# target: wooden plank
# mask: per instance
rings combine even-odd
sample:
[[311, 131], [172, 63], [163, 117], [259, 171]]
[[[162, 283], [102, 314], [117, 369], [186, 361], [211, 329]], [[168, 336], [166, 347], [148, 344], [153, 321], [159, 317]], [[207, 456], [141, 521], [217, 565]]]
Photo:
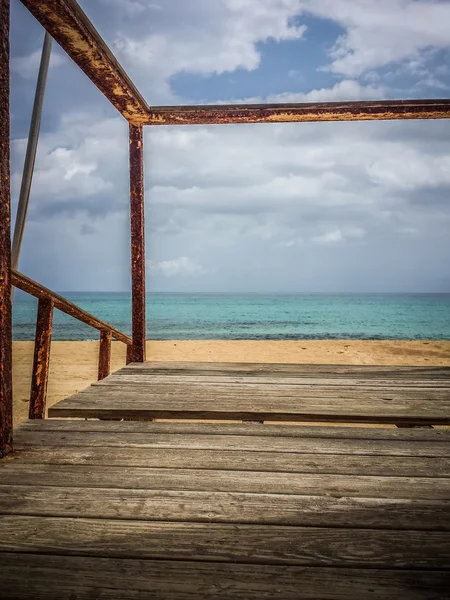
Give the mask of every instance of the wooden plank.
[[162, 521], [209, 522], [302, 526], [410, 530], [450, 531], [450, 501], [426, 500], [363, 498], [339, 496], [335, 497], [279, 494], [261, 494], [234, 492], [217, 492], [92, 488], [7, 485], [1, 487], [0, 502], [0, 514], [60, 517]]
[[224, 469], [242, 471], [261, 471], [291, 473], [332, 473], [344, 475], [373, 475], [405, 477], [450, 477], [450, 460], [446, 458], [403, 457], [391, 456], [306, 454], [271, 452], [196, 450], [184, 449], [123, 447], [115, 448], [113, 452], [106, 452], [104, 447], [41, 446], [37, 447], [25, 447], [14, 453], [15, 464], [38, 464], [61, 465], [67, 464], [96, 466], [151, 467], [170, 469]]
[[429, 442], [411, 441], [407, 444], [400, 441], [311, 438], [271, 438], [269, 443], [266, 437], [252, 436], [182, 435], [160, 434], [151, 435], [128, 433], [69, 432], [23, 431], [19, 430], [16, 435], [17, 450], [29, 446], [80, 446], [84, 448], [93, 447], [129, 447], [168, 448], [229, 451], [277, 452], [336, 454], [353, 455], [423, 456], [449, 458], [450, 446], [447, 442]]
[[119, 374], [115, 372], [105, 379], [92, 384], [102, 386], [131, 384], [136, 385], [179, 385], [208, 384], [232, 386], [246, 386], [255, 387], [259, 384], [266, 386], [295, 386], [301, 388], [313, 389], [317, 387], [332, 388], [351, 388], [356, 386], [363, 389], [367, 388], [400, 389], [410, 391], [428, 389], [439, 389], [450, 390], [450, 380], [440, 379], [387, 379], [379, 377], [366, 378], [360, 377], [309, 377], [303, 376], [291, 377], [287, 376], [283, 377], [256, 376], [250, 377], [235, 375], [165, 375], [141, 373], [125, 374]]
[[189, 373], [210, 375], [221, 374], [225, 375], [234, 374], [249, 376], [255, 376], [265, 375], [281, 377], [284, 373], [291, 376], [304, 375], [310, 377], [317, 375], [321, 376], [325, 374], [329, 377], [336, 375], [340, 377], [349, 375], [359, 377], [414, 378], [437, 378], [450, 379], [450, 367], [419, 367], [364, 365], [339, 365], [272, 363], [226, 363], [204, 362], [150, 361], [143, 363], [133, 363], [122, 369], [118, 370], [116, 374], [148, 373], [153, 374], [159, 373], [164, 374], [189, 374]]
[[391, 393], [387, 396], [373, 396], [370, 401], [355, 402], [354, 399], [341, 398], [285, 397], [281, 395], [277, 397], [264, 397], [265, 391], [256, 396], [253, 391], [246, 394], [234, 392], [234, 398], [225, 392], [214, 389], [193, 390], [188, 386], [179, 389], [171, 396], [166, 390], [150, 389], [143, 393], [136, 390], [127, 389], [123, 391], [112, 388], [105, 392], [97, 386], [95, 392], [89, 391], [78, 394], [60, 402], [49, 409], [49, 417], [114, 418], [189, 419], [204, 420], [237, 420], [298, 421], [302, 422], [321, 421], [351, 423], [381, 423], [437, 425], [450, 425], [450, 396], [435, 401], [424, 397], [416, 399], [406, 397], [398, 398]]
[[96, 419], [82, 420], [63, 420], [48, 419], [40, 421], [27, 420], [17, 426], [16, 432], [37, 431], [108, 432], [157, 434], [161, 433], [169, 434], [236, 435], [278, 437], [299, 437], [303, 438], [316, 437], [343, 439], [365, 439], [406, 441], [411, 440], [437, 442], [450, 441], [450, 429], [423, 428], [401, 430], [391, 427], [381, 427], [309, 426], [293, 424], [268, 424], [218, 423], [178, 422], [124, 421], [120, 422], [110, 421], [101, 421]]
[[0, 466], [0, 489], [12, 485], [93, 488], [172, 490], [218, 492], [241, 492], [259, 494], [270, 494], [363, 497], [380, 498], [396, 498], [434, 500], [450, 500], [450, 479], [426, 477], [419, 478], [354, 475], [287, 473], [235, 471], [225, 470], [225, 464], [221, 470], [205, 470], [132, 467], [62, 465], [18, 464], [14, 461]]
[[249, 384], [179, 383], [173, 383], [169, 376], [165, 381], [154, 385], [150, 381], [144, 384], [108, 384], [96, 383], [70, 397], [75, 399], [79, 394], [83, 399], [87, 397], [98, 398], [132, 397], [140, 400], [150, 397], [189, 401], [208, 400], [215, 398], [236, 403], [243, 398], [250, 401], [275, 399], [278, 401], [291, 399], [300, 400], [347, 400], [352, 402], [356, 399], [362, 402], [386, 401], [393, 402], [419, 402], [435, 400], [442, 402], [450, 402], [450, 387], [424, 388], [414, 387], [360, 387], [355, 385], [350, 387], [336, 386], [323, 386], [319, 384], [304, 386], [299, 385], [277, 384], [266, 385], [261, 383]]
[[164, 434], [236, 435], [250, 436], [314, 438], [319, 437], [341, 439], [365, 439], [406, 441], [410, 440], [425, 441], [450, 442], [450, 429], [401, 429], [383, 427], [305, 426], [284, 424], [278, 425], [260, 424], [197, 423], [125, 421], [121, 422], [93, 420], [59, 420], [47, 419], [42, 421], [28, 420], [17, 426], [16, 431], [53, 431], [129, 433]]
[[357, 386], [357, 390], [369, 388], [399, 389], [410, 391], [428, 389], [439, 389], [450, 390], [450, 380], [440, 379], [398, 379], [350, 377], [345, 378], [335, 377], [315, 377], [299, 376], [295, 377], [263, 376], [218, 375], [214, 376], [193, 374], [187, 375], [173, 374], [169, 375], [151, 374], [120, 374], [116, 372], [108, 377], [93, 384], [95, 386], [99, 385], [103, 386], [131, 384], [136, 385], [170, 385], [181, 384], [186, 385], [199, 384], [203, 385], [208, 384], [232, 386], [246, 386], [255, 387], [259, 384], [266, 386], [295, 386], [301, 388], [313, 389], [317, 387], [337, 388], [342, 387], [349, 389]]
[[187, 523], [146, 523], [139, 521], [119, 521], [99, 519], [72, 519], [6, 516], [0, 516], [0, 552], [20, 552], [102, 557], [231, 562], [235, 563], [384, 568], [415, 569], [448, 569], [450, 565], [450, 538], [447, 532], [397, 531], [289, 527]]
[[[319, 378], [304, 377], [299, 384], [297, 379], [287, 376], [282, 384], [277, 376], [264, 379], [247, 377], [235, 379], [240, 372], [227, 372], [228, 377], [174, 377], [162, 377], [146, 375], [126, 375], [131, 371], [139, 372], [135, 364], [122, 370], [122, 375], [113, 375], [106, 379], [104, 385], [93, 386], [87, 390], [60, 403], [51, 409], [50, 416], [96, 418], [238, 420], [300, 421], [321, 421], [349, 423], [394, 423], [398, 425], [445, 425], [450, 424], [450, 388], [447, 380], [431, 379], [424, 381], [415, 377], [403, 385], [400, 381], [376, 378], [370, 380], [352, 377]], [[282, 370], [287, 365], [268, 365], [272, 368]], [[288, 365], [291, 375], [296, 365]]]
[[403, 570], [359, 569], [271, 565], [248, 565], [214, 562], [172, 561], [105, 558], [99, 558], [94, 561], [89, 557], [6, 553], [1, 556], [2, 568], [0, 575], [0, 582], [3, 594], [10, 600], [90, 600], [94, 598], [120, 600], [140, 600], [144, 597], [177, 600], [236, 600], [260, 600], [277, 598], [277, 600], [394, 600], [442, 600], [446, 597], [450, 583], [450, 573], [446, 570]]

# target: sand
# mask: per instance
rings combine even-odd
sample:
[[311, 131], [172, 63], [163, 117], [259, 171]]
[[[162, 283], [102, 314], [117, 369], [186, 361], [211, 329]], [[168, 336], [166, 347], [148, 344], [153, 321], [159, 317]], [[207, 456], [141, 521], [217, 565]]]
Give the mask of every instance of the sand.
[[[324, 340], [296, 341], [226, 341], [209, 340], [205, 341], [147, 341], [147, 360], [168, 361], [245, 362], [323, 364], [357, 364], [419, 366], [450, 366], [450, 342], [422, 341], [342, 341]], [[51, 406], [58, 401], [85, 388], [97, 378], [98, 342], [57, 342], [52, 343], [47, 405]], [[34, 342], [13, 342], [14, 425], [27, 419]], [[111, 371], [118, 369], [125, 365], [125, 345], [119, 342], [113, 342]]]

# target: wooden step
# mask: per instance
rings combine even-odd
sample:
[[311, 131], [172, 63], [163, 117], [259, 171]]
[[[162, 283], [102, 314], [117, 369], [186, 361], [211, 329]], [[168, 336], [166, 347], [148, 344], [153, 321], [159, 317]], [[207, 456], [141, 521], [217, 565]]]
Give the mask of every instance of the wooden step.
[[116, 419], [144, 419], [268, 421], [358, 423], [409, 425], [450, 425], [450, 369], [429, 368], [331, 367], [307, 365], [229, 365], [218, 363], [145, 363], [130, 365], [87, 389], [51, 407], [48, 412], [50, 417]]

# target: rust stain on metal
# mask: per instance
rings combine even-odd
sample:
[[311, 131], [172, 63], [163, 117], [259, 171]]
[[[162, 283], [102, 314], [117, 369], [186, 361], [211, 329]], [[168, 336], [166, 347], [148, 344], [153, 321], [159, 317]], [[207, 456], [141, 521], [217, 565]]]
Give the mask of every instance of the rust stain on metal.
[[98, 379], [99, 381], [105, 378], [110, 374], [111, 352], [111, 331], [101, 331], [100, 334], [99, 357], [98, 370]]
[[100, 331], [105, 330], [111, 331], [113, 337], [118, 340], [126, 344], [132, 344], [131, 338], [107, 323], [95, 317], [77, 306], [63, 297], [13, 269], [12, 274], [12, 284], [22, 290], [39, 299], [52, 299], [54, 303], [54, 307], [60, 310], [66, 314]]
[[78, 4], [73, 0], [21, 0], [34, 16], [125, 118], [131, 122], [138, 124], [148, 121], [148, 105]]
[[10, 21], [9, 8], [9, 0], [0, 0], [0, 458], [7, 455], [12, 449], [12, 322], [11, 299], [11, 252], [10, 229], [10, 121], [9, 112], [9, 25]]
[[225, 124], [240, 123], [270, 123], [293, 122], [349, 121], [370, 120], [435, 119], [450, 118], [450, 100], [440, 100], [400, 100], [352, 102], [318, 103], [284, 104], [272, 105], [268, 104], [248, 105], [250, 104], [235, 105], [166, 106], [150, 108], [150, 117], [146, 124], [151, 125]]
[[48, 382], [50, 355], [54, 303], [51, 298], [40, 298], [38, 304], [38, 311], [37, 315], [33, 367], [30, 396], [29, 419], [40, 419], [45, 418], [46, 402]]
[[133, 346], [131, 358], [133, 362], [144, 362], [146, 354], [145, 344], [146, 340], [145, 277], [145, 234], [144, 211], [144, 177], [143, 154], [143, 131], [141, 126], [130, 125], [129, 132], [129, 156], [130, 178], [130, 214], [131, 236], [131, 268], [132, 290], [132, 334]]

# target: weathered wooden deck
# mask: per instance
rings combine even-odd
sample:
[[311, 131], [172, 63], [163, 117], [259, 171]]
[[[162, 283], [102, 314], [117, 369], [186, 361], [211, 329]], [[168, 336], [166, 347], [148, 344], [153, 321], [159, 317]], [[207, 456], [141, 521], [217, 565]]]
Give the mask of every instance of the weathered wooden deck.
[[[50, 416], [66, 418], [28, 421], [15, 431], [15, 454], [0, 464], [0, 598], [5, 599], [195, 599], [205, 598], [350, 600], [450, 599], [450, 430], [424, 426], [450, 423], [450, 368], [411, 368], [191, 363], [147, 363], [132, 365], [49, 409]], [[415, 428], [346, 427], [222, 422], [234, 420], [423, 425]], [[147, 419], [191, 419], [187, 422], [152, 422]], [[200, 418], [221, 421], [213, 423], [192, 422]]]

